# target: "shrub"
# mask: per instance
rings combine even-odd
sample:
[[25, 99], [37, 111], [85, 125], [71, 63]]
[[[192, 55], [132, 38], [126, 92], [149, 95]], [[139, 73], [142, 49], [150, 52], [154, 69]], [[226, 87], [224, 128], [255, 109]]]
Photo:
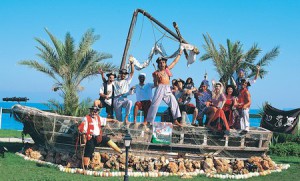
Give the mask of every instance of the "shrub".
[[275, 145], [271, 145], [269, 150], [270, 154], [281, 156], [300, 156], [300, 145], [298, 143], [294, 142], [287, 142], [285, 143], [278, 143]]

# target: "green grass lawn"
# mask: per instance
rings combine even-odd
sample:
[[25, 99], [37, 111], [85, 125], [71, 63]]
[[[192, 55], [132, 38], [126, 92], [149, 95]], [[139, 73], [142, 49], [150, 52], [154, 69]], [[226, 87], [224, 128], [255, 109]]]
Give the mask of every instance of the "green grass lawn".
[[[0, 130], [0, 138], [21, 138], [21, 135], [22, 131], [14, 130]], [[31, 136], [27, 135], [26, 134], [25, 138], [29, 138]]]
[[[45, 166], [40, 165], [35, 162], [27, 161], [20, 157], [14, 154], [22, 148], [22, 143], [5, 143], [1, 142], [0, 145], [8, 148], [9, 152], [5, 154], [5, 158], [0, 157], [0, 180], [4, 179], [7, 180], [100, 180], [123, 180], [123, 177], [115, 177], [107, 178], [81, 175], [61, 172], [57, 169], [53, 167]], [[300, 157], [280, 157], [272, 156], [272, 159], [277, 163], [288, 163], [292, 166], [287, 170], [282, 171], [284, 172], [278, 173], [273, 173], [270, 175], [250, 178], [249, 180], [271, 180], [273, 181], [298, 180], [300, 176]], [[148, 178], [144, 178], [140, 177], [134, 178], [133, 177], [129, 179], [134, 181], [159, 180], [167, 180], [165, 181], [181, 180], [181, 177], [170, 177]], [[218, 180], [213, 178], [207, 178], [204, 176], [198, 176], [189, 180]]]

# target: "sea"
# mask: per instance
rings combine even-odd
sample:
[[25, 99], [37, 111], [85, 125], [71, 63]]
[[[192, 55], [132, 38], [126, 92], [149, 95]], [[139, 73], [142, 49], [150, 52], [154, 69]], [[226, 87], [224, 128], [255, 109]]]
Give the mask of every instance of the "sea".
[[[2, 113], [2, 115], [0, 115], [0, 129], [13, 130], [22, 130], [23, 128], [23, 124], [14, 119], [12, 115], [9, 114], [11, 113]], [[49, 109], [45, 103], [36, 103], [22, 102], [18, 104], [20, 104], [24, 106], [27, 106], [36, 108], [42, 110], [49, 110]], [[11, 102], [0, 102], [0, 108], [4, 109], [8, 109], [12, 108], [13, 104], [14, 105], [19, 103]], [[258, 127], [260, 124], [261, 118], [250, 118], [250, 126], [253, 127]], [[250, 109], [250, 114], [258, 114], [259, 110], [260, 109]], [[163, 106], [159, 107], [158, 112], [164, 112], [167, 108], [166, 106]], [[131, 114], [129, 116], [129, 121], [133, 122], [133, 110], [131, 110]], [[105, 110], [104, 109], [100, 111], [100, 116], [106, 116]], [[142, 122], [143, 120], [143, 116], [139, 117], [138, 115], [137, 122]], [[192, 115], [188, 115], [187, 123], [191, 121], [192, 119]], [[160, 123], [160, 117], [156, 117], [155, 121]]]

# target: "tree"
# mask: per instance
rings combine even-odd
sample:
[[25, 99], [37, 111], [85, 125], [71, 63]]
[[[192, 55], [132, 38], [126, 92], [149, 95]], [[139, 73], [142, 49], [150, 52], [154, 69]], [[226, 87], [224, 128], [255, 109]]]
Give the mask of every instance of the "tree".
[[80, 84], [84, 79], [96, 76], [99, 68], [101, 68], [106, 71], [116, 70], [116, 67], [110, 63], [104, 63], [100, 61], [113, 57], [110, 54], [97, 52], [96, 50], [92, 49], [92, 45], [101, 37], [98, 35], [94, 35], [94, 30], [90, 29], [84, 34], [77, 49], [74, 40], [70, 33], [66, 33], [64, 43], [60, 41], [46, 29], [45, 30], [50, 38], [54, 48], [53, 48], [45, 41], [39, 38], [34, 39], [41, 45], [36, 47], [40, 52], [36, 55], [45, 63], [41, 63], [35, 60], [24, 60], [19, 62], [19, 64], [28, 66], [53, 78], [55, 82], [53, 90], [56, 91], [60, 91], [60, 95], [63, 99], [64, 103], [62, 104], [54, 100], [48, 100], [52, 104], [51, 108], [56, 108], [56, 111], [62, 114], [76, 116], [82, 116], [82, 110], [85, 106], [88, 100], [79, 103], [78, 93], [84, 89]]
[[206, 52], [205, 54], [200, 57], [200, 61], [204, 61], [210, 59], [212, 60], [217, 71], [220, 77], [220, 81], [226, 86], [231, 77], [242, 67], [246, 72], [247, 78], [255, 76], [257, 70], [255, 66], [261, 66], [259, 74], [260, 78], [262, 78], [269, 72], [265, 70], [265, 67], [269, 65], [271, 60], [272, 60], [279, 55], [279, 47], [275, 47], [269, 52], [264, 55], [260, 60], [255, 63], [256, 58], [262, 50], [255, 43], [245, 54], [243, 50], [243, 45], [238, 41], [233, 43], [227, 38], [227, 46], [219, 45], [219, 49], [218, 51], [212, 39], [209, 34], [205, 35], [203, 34], [204, 39], [206, 44], [203, 46]]

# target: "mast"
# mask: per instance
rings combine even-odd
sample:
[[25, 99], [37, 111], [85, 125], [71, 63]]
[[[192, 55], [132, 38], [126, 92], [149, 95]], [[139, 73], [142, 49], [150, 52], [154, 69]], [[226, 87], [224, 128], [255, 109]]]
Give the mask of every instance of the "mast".
[[121, 61], [120, 69], [121, 69], [125, 68], [126, 60], [127, 55], [129, 47], [131, 42], [131, 38], [132, 36], [133, 30], [135, 26], [138, 14], [139, 13], [143, 14], [145, 16], [155, 23], [170, 34], [172, 36], [178, 40], [182, 43], [187, 43], [183, 38], [178, 36], [177, 34], [173, 32], [157, 20], [148, 13], [145, 11], [141, 9], [136, 9], [133, 14], [133, 15], [129, 29], [129, 31], [127, 37], [125, 46], [122, 58], [122, 63]]

